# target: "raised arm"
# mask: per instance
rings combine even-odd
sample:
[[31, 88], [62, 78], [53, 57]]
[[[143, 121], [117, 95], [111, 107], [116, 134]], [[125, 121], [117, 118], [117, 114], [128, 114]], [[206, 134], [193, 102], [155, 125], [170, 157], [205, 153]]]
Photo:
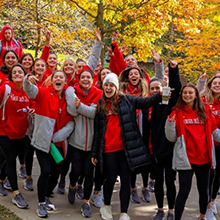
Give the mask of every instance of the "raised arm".
[[[96, 35], [97, 41], [96, 39], [93, 47], [92, 52], [86, 65], [87, 66], [92, 70], [93, 73], [95, 69], [96, 68], [99, 61], [102, 47], [101, 34], [101, 32], [99, 28], [98, 27], [96, 31]], [[83, 70], [85, 68], [84, 66]]]
[[152, 56], [154, 61], [155, 69], [155, 74], [154, 76], [162, 80], [163, 80], [164, 76], [164, 66], [163, 62], [160, 58], [160, 56], [157, 51], [156, 52], [153, 48], [152, 50]]
[[42, 54], [40, 58], [44, 60], [46, 62], [47, 62], [49, 55], [50, 50], [50, 46], [51, 32], [45, 28], [44, 29], [45, 36], [46, 38], [45, 45], [42, 51]]
[[37, 86], [35, 86], [30, 80], [35, 76], [32, 76], [28, 74], [28, 75], [25, 76], [23, 83], [23, 88], [25, 92], [28, 96], [29, 98], [34, 99], [37, 97], [39, 91]]

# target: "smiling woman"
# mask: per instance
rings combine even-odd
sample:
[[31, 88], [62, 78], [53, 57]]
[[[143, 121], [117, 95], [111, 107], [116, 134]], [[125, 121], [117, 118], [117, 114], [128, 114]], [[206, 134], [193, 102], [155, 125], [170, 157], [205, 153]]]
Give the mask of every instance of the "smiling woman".
[[[65, 158], [67, 150], [68, 145], [66, 140], [72, 131], [74, 126], [72, 116], [68, 114], [66, 108], [67, 104], [66, 99], [65, 90], [64, 86], [66, 82], [66, 77], [65, 73], [60, 70], [56, 70], [51, 76], [51, 84], [53, 85], [48, 88], [35, 86], [32, 82], [33, 76], [28, 75], [24, 81], [24, 89], [27, 94], [31, 98], [36, 102], [35, 121], [33, 135], [31, 143], [36, 149], [37, 158], [39, 162], [41, 169], [41, 173], [38, 180], [38, 197], [39, 203], [37, 213], [39, 217], [47, 217], [48, 215], [47, 210], [54, 210], [55, 206], [50, 202], [49, 197], [57, 183], [57, 180], [61, 171], [62, 165], [63, 162], [57, 164], [49, 153], [50, 152], [51, 140], [55, 145], [62, 156]], [[74, 92], [69, 94], [72, 98]]]
[[[0, 100], [1, 104], [0, 113], [2, 116], [0, 119], [0, 145], [5, 157], [5, 161], [1, 168], [0, 180], [1, 190], [4, 190], [3, 183], [7, 173], [8, 178], [12, 188], [14, 197], [13, 196], [12, 202], [20, 208], [26, 208], [28, 205], [21, 194], [18, 188], [17, 180], [16, 165], [16, 159], [18, 155], [24, 152], [25, 142], [25, 134], [28, 126], [28, 122], [27, 115], [29, 111], [29, 98], [25, 93], [23, 89], [23, 80], [26, 74], [25, 68], [20, 64], [15, 64], [10, 71], [9, 78], [9, 82], [0, 86]], [[8, 193], [5, 191], [1, 191], [1, 195], [5, 196]], [[4, 172], [6, 164], [6, 172]]]

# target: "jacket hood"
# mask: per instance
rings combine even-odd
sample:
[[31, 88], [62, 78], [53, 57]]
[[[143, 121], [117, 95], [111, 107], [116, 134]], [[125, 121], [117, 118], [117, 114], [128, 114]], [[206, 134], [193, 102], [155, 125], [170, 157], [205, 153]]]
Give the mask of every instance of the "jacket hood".
[[0, 40], [6, 41], [4, 35], [4, 33], [6, 29], [10, 29], [12, 32], [12, 36], [11, 40], [13, 37], [13, 30], [9, 25], [8, 27], [7, 25], [3, 27], [0, 33]]

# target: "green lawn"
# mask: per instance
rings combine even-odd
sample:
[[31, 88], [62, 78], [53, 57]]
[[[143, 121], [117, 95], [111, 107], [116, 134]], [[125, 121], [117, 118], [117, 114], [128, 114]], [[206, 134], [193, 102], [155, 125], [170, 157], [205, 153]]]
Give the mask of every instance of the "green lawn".
[[8, 209], [1, 205], [0, 206], [0, 219], [3, 220], [22, 220], [22, 219], [18, 217], [12, 212]]

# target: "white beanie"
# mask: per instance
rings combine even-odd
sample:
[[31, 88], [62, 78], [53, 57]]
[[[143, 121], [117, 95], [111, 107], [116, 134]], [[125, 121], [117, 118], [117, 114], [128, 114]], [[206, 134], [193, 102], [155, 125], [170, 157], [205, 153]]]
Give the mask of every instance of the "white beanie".
[[104, 79], [103, 83], [103, 87], [105, 83], [112, 83], [116, 86], [117, 90], [119, 89], [119, 85], [118, 76], [114, 73], [108, 73]]

